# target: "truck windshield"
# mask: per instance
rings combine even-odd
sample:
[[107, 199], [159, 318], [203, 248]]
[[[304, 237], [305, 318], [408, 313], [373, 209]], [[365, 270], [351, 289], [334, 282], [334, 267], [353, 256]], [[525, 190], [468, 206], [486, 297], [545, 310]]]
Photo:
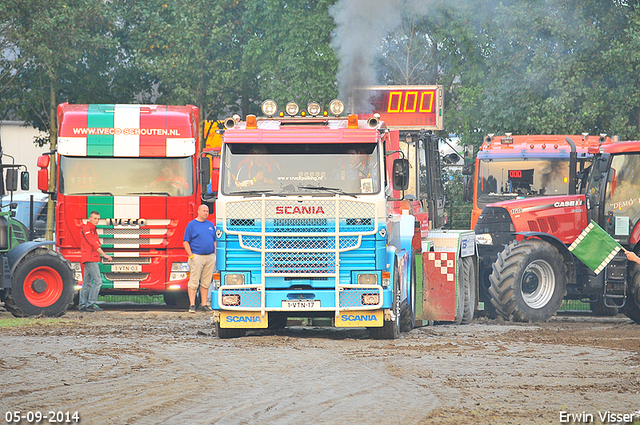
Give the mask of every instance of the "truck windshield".
[[477, 187], [477, 199], [478, 207], [482, 208], [488, 204], [520, 197], [526, 197], [560, 195], [569, 194], [569, 159], [530, 159], [526, 161], [518, 160], [507, 160], [493, 159], [491, 160], [480, 160], [479, 165]]
[[325, 196], [329, 193], [366, 194], [379, 193], [381, 186], [379, 150], [376, 143], [362, 144], [278, 144], [258, 145], [239, 143], [226, 145], [223, 155], [224, 166], [221, 171], [221, 188], [223, 194], [243, 194], [264, 193], [270, 196], [276, 194], [316, 194]]
[[89, 157], [78, 157], [62, 156], [60, 159], [59, 192], [65, 195], [87, 195], [134, 196], [138, 195], [183, 196], [192, 194], [194, 189], [193, 163], [191, 157], [171, 158], [137, 158]]

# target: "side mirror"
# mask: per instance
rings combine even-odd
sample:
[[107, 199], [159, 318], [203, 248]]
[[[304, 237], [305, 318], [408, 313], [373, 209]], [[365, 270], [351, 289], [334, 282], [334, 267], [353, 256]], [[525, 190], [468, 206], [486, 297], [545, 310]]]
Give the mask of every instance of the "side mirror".
[[21, 188], [21, 190], [26, 191], [30, 190], [30, 183], [29, 174], [27, 171], [23, 171], [20, 176]]
[[601, 173], [604, 173], [608, 171], [608, 166], [610, 155], [609, 153], [603, 153], [597, 160], [598, 164], [598, 168]]
[[6, 172], [6, 190], [10, 192], [13, 192], [17, 190], [18, 186], [18, 170], [15, 168], [9, 168]]
[[394, 190], [399, 190], [403, 191], [407, 189], [409, 185], [409, 179], [410, 167], [408, 159], [395, 159], [393, 163], [392, 177], [393, 185]]
[[462, 169], [462, 174], [465, 176], [473, 176], [475, 172], [475, 164], [473, 163], [469, 164], [465, 164]]
[[207, 191], [208, 187], [211, 183], [211, 166], [210, 157], [204, 156], [199, 158], [199, 177], [201, 188], [201, 195], [207, 194], [208, 190]]
[[472, 202], [473, 200], [474, 187], [473, 186], [473, 178], [469, 175], [465, 175], [463, 181], [463, 201], [468, 202]]
[[43, 191], [41, 192], [48, 193], [49, 191], [49, 170], [46, 168], [42, 168], [38, 170], [37, 179], [38, 190]]

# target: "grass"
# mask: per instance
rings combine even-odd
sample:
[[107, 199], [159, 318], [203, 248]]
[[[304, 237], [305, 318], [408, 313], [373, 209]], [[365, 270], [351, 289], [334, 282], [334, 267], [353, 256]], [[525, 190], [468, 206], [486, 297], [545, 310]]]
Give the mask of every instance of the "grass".
[[46, 325], [66, 324], [70, 322], [64, 318], [33, 318], [29, 317], [27, 318], [14, 318], [0, 319], [0, 328], [16, 327], [21, 326]]
[[162, 295], [105, 295], [103, 296], [99, 296], [97, 301], [100, 302], [111, 303], [126, 302], [130, 302], [138, 304], [164, 303], [164, 299]]

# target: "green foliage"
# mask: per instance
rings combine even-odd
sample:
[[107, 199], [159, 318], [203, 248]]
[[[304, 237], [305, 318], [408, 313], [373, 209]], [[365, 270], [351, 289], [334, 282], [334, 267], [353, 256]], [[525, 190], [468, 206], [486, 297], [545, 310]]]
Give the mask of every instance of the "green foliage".
[[443, 177], [445, 197], [445, 212], [447, 216], [447, 227], [452, 229], [469, 230], [471, 225], [471, 219], [472, 203], [463, 201], [463, 183], [464, 177], [459, 170], [449, 167], [443, 167]]
[[[366, 54], [375, 54], [377, 84], [442, 84], [445, 88], [445, 132], [460, 135], [463, 144], [479, 145], [486, 133], [604, 133], [620, 135], [622, 139], [640, 138], [640, 11], [635, 2], [603, 0], [530, 0], [406, 1], [352, 5], [345, 0], [195, 0], [188, 2], [173, 0], [5, 0], [0, 3], [0, 50], [0, 118], [23, 119], [43, 130], [55, 129], [55, 107], [58, 103], [147, 102], [198, 105], [202, 119], [221, 119], [233, 113], [257, 113], [261, 101], [272, 97], [281, 106], [292, 99], [303, 106], [313, 99], [325, 105], [338, 94], [338, 53], [333, 49], [345, 42], [341, 25], [361, 24], [375, 14], [384, 16], [385, 27], [366, 32], [375, 38], [363, 40]], [[397, 9], [380, 10], [377, 6], [390, 4]]]
[[282, 0], [247, 1], [247, 9], [243, 22], [244, 32], [250, 35], [243, 50], [242, 68], [250, 78], [251, 85], [255, 90], [253, 99], [257, 101], [249, 112], [256, 113], [261, 101], [270, 98], [276, 101], [281, 108], [289, 101], [296, 101], [302, 108], [312, 101], [317, 101], [326, 108], [331, 100], [337, 97], [337, 89], [336, 76], [338, 63], [334, 51], [330, 48], [331, 32], [335, 25], [327, 12], [335, 0], [310, 0], [291, 2]]

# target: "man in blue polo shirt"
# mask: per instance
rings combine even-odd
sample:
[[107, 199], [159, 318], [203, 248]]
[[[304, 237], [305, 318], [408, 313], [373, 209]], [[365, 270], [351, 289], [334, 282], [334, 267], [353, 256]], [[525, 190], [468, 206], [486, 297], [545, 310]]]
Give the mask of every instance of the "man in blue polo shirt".
[[200, 285], [200, 291], [203, 311], [212, 311], [211, 307], [207, 304], [208, 292], [216, 266], [216, 259], [215, 255], [216, 245], [216, 230], [214, 224], [207, 220], [209, 213], [209, 209], [207, 205], [200, 205], [197, 211], [198, 215], [195, 219], [188, 223], [185, 231], [183, 244], [189, 258], [188, 262], [190, 270], [190, 276], [188, 284], [188, 294], [190, 302], [189, 313], [195, 313], [195, 302], [198, 285]]

